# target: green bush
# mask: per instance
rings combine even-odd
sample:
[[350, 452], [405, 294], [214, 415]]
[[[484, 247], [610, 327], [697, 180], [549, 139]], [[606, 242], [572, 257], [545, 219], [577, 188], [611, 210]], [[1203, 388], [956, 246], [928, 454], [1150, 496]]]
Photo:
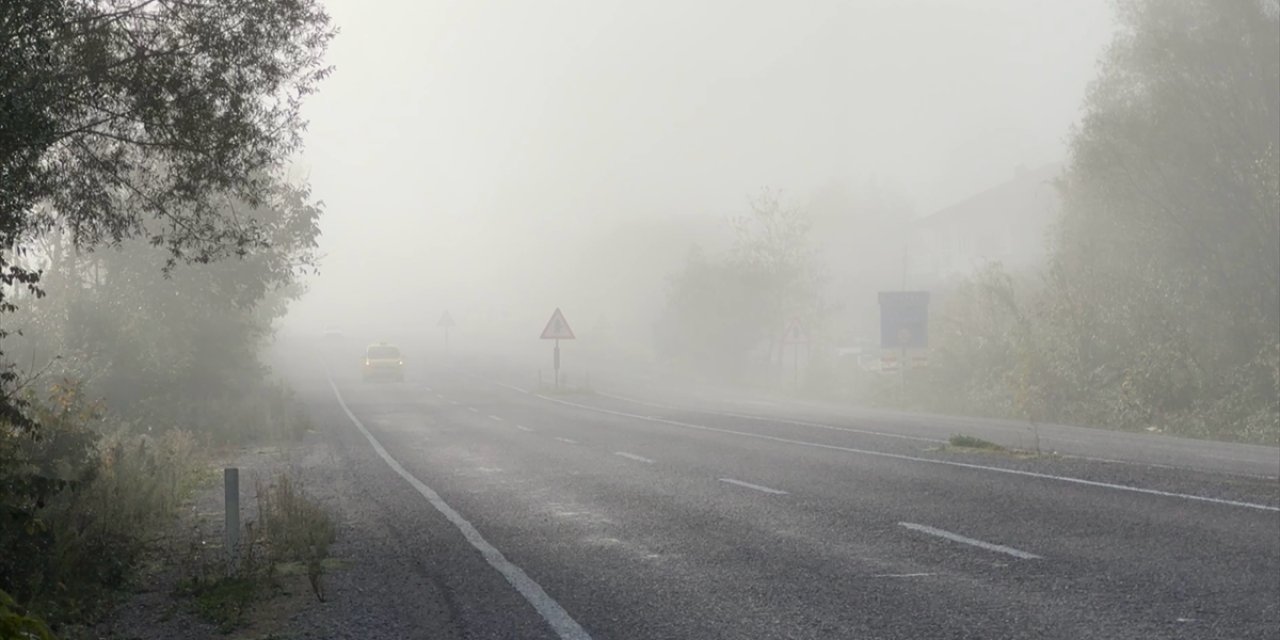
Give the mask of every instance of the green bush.
[[18, 640], [57, 640], [45, 623], [37, 617], [27, 613], [4, 591], [0, 589], [0, 638]]
[[78, 384], [66, 381], [52, 385], [48, 395], [31, 402], [42, 427], [40, 438], [17, 439], [1, 426], [0, 502], [7, 526], [0, 528], [0, 587], [54, 624], [94, 618], [108, 603], [112, 593], [127, 584], [150, 533], [163, 526], [198, 480], [198, 456], [195, 440], [188, 432], [174, 431], [155, 437], [128, 434], [121, 426], [107, 423], [98, 404], [87, 400]]

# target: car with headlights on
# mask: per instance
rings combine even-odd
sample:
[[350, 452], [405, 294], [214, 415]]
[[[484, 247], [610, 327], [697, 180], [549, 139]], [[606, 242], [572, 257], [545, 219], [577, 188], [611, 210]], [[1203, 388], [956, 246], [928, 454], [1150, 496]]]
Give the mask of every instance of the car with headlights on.
[[368, 345], [363, 362], [363, 380], [368, 381], [383, 380], [404, 381], [404, 361], [400, 348], [384, 342], [376, 344]]

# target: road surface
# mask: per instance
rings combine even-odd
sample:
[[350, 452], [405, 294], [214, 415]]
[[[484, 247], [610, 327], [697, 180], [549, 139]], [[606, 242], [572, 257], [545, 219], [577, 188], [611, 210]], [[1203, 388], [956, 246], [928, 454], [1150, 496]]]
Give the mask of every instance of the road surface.
[[1128, 638], [1280, 638], [1280, 455], [1275, 448], [1213, 445], [1073, 428], [1048, 433], [1059, 455], [1042, 457], [945, 450], [941, 441], [962, 427], [995, 440], [1011, 425], [987, 421], [932, 423], [932, 418], [855, 413], [836, 407], [676, 393], [641, 384], [588, 394], [537, 394], [526, 371], [494, 361], [480, 366], [414, 367], [405, 383], [365, 384], [354, 369], [319, 352], [297, 353], [289, 376], [319, 433], [334, 443], [334, 460], [359, 496], [360, 516], [345, 529], [369, 537], [361, 562], [374, 568], [384, 630], [387, 637], [534, 638]]

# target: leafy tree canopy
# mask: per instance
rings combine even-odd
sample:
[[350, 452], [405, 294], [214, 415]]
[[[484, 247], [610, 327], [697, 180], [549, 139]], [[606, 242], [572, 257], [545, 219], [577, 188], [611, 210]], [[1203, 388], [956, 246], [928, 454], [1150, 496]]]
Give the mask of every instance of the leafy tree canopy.
[[[316, 0], [5, 0], [0, 8], [0, 312], [12, 311], [15, 291], [36, 289], [40, 274], [19, 261], [33, 237], [57, 228], [67, 232], [76, 246], [87, 247], [139, 237], [164, 250], [166, 266], [247, 254], [271, 244], [271, 231], [237, 208], [259, 206], [275, 186], [282, 161], [298, 147], [303, 126], [299, 106], [329, 71], [321, 57], [335, 30]], [[27, 424], [5, 389], [17, 379], [13, 369], [0, 367], [0, 421]]]

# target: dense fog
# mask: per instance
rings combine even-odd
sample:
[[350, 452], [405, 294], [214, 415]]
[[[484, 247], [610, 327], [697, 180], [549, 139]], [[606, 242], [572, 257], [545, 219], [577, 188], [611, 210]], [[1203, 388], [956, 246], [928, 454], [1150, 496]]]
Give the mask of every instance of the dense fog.
[[[1019, 170], [1063, 162], [1068, 134], [1113, 26], [1107, 2], [1065, 3], [986, 2], [640, 3], [395, 3], [371, 12], [363, 2], [333, 1], [328, 6], [342, 31], [329, 52], [336, 71], [307, 106], [306, 150], [296, 168], [327, 206], [320, 239], [321, 271], [286, 320], [288, 328], [313, 335], [327, 328], [360, 329], [361, 337], [404, 341], [407, 332], [431, 331], [446, 308], [457, 319], [456, 344], [534, 341], [553, 308], [562, 306], [584, 344], [605, 331], [642, 353], [651, 353], [670, 278], [695, 246], [714, 254], [734, 241], [730, 220], [749, 211], [750, 200], [768, 188], [812, 219], [829, 281], [837, 286], [858, 271], [870, 273], [858, 287], [830, 293], [834, 304], [875, 316], [877, 289], [898, 289], [912, 221], [1011, 180]], [[864, 321], [855, 335], [837, 331], [835, 342], [878, 336]]]
[[1181, 637], [1275, 638], [1280, 579], [1280, 112], [1280, 0], [503, 0], [0, 0], [0, 636], [29, 638], [368, 637], [492, 638]]

